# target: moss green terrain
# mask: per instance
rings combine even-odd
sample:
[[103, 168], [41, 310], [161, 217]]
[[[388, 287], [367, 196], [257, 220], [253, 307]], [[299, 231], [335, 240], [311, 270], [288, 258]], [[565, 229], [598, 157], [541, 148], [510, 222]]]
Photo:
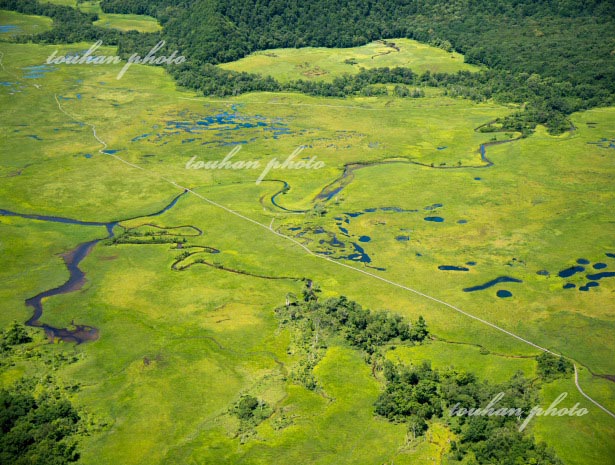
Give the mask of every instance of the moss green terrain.
[[426, 45], [410, 39], [394, 39], [386, 41], [377, 41], [361, 47], [338, 49], [311, 47], [296, 49], [274, 49], [256, 52], [235, 62], [219, 65], [225, 69], [255, 73], [273, 77], [282, 82], [299, 79], [331, 81], [336, 75], [357, 73], [361, 68], [368, 69], [382, 67], [404, 67], [412, 69], [416, 73], [423, 73], [427, 71], [451, 73], [459, 71], [478, 71], [478, 67], [464, 63], [463, 56], [455, 52], [449, 52]]
[[[98, 340], [73, 347], [83, 359], [57, 372], [64, 379], [78, 379], [83, 387], [72, 400], [108, 424], [103, 431], [81, 439], [82, 464], [273, 463], [427, 463], [446, 454], [452, 433], [440, 424], [431, 425], [429, 440], [407, 442], [406, 427], [374, 416], [372, 406], [382, 386], [358, 352], [341, 344], [331, 346], [313, 371], [324, 391], [315, 393], [291, 382], [289, 374], [300, 360], [290, 349], [292, 335], [280, 328], [273, 311], [289, 293], [300, 294], [305, 276], [322, 286], [324, 297], [343, 294], [372, 309], [388, 309], [414, 320], [423, 314], [435, 339], [419, 346], [390, 347], [387, 359], [474, 371], [481, 379], [499, 383], [519, 370], [532, 378], [538, 350], [446, 306], [377, 278], [381, 277], [446, 302], [574, 360], [580, 368], [580, 382], [586, 393], [615, 411], [615, 384], [597, 375], [615, 375], [614, 278], [599, 279], [600, 286], [580, 291], [590, 274], [615, 268], [613, 236], [615, 108], [604, 108], [573, 115], [575, 130], [556, 138], [541, 130], [521, 141], [515, 133], [482, 133], [475, 129], [515, 110], [511, 107], [450, 98], [433, 89], [417, 100], [388, 97], [325, 99], [293, 94], [256, 93], [222, 100], [202, 97], [177, 89], [163, 69], [134, 65], [118, 80], [121, 65], [46, 65], [33, 76], [30, 67], [43, 65], [49, 54], [85, 51], [91, 44], [48, 46], [2, 44], [0, 154], [0, 209], [102, 222], [125, 220], [115, 229], [164, 230], [174, 239], [166, 243], [99, 243], [81, 264], [87, 280], [80, 290], [44, 300], [43, 322], [60, 328], [83, 323], [100, 329]], [[60, 255], [86, 241], [106, 237], [105, 227], [84, 227], [0, 215], [1, 326], [31, 317], [23, 300], [62, 283], [69, 277]], [[281, 80], [301, 77], [297, 65], [306, 61], [329, 72], [321, 80], [365, 66], [408, 66], [416, 71], [464, 69], [463, 58], [408, 41], [395, 40], [402, 50], [373, 58], [369, 54], [391, 48], [376, 44], [327, 55], [326, 50], [271, 51], [276, 57], [259, 54], [228, 66], [254, 73], [261, 65]], [[591, 411], [586, 417], [539, 418], [532, 422], [532, 433], [548, 442], [568, 465], [602, 465], [615, 455], [615, 421], [581, 397], [570, 378], [545, 385], [541, 393], [546, 406], [562, 392], [569, 392], [566, 407], [578, 402]], [[256, 396], [274, 407], [274, 414], [244, 437], [229, 410], [243, 393]], [[305, 147], [297, 158], [315, 157], [326, 164], [319, 170], [272, 170], [259, 185], [254, 182], [271, 159], [282, 161], [300, 146]], [[186, 169], [187, 161], [218, 161], [240, 144], [233, 161], [260, 161], [261, 169], [225, 170]], [[578, 259], [588, 259], [587, 271], [562, 279], [557, 273], [576, 264]], [[501, 276], [519, 279], [474, 292], [462, 291]], [[146, 217], [164, 208], [185, 186], [192, 190], [161, 216]], [[343, 259], [356, 251], [353, 242], [364, 250], [371, 262]], [[311, 212], [318, 203], [328, 211], [323, 217]], [[172, 268], [180, 259], [192, 265], [180, 271]], [[442, 271], [442, 265], [464, 267], [469, 271]], [[115, 49], [103, 46], [97, 53], [113, 57]], [[498, 298], [497, 290], [510, 290], [512, 298]], [[321, 194], [340, 188], [328, 201]], [[179, 258], [183, 250], [196, 252], [186, 259]], [[345, 247], [330, 246], [334, 235]], [[340, 180], [347, 164], [352, 174]], [[272, 200], [287, 182], [289, 189]], [[357, 66], [342, 63], [355, 57]]]
[[11, 11], [0, 10], [0, 41], [8, 39], [13, 36], [33, 34], [41, 33], [51, 29], [52, 24], [52, 20], [47, 17], [32, 15], [27, 15]]

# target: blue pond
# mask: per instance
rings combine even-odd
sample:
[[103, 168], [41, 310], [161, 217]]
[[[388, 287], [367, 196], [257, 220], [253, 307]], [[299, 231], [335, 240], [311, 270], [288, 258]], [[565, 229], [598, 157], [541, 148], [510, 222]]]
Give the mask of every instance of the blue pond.
[[590, 263], [590, 261], [584, 258], [579, 258], [578, 260], [577, 258], [577, 263], [581, 265], [589, 265]]
[[595, 281], [599, 280], [603, 278], [615, 277], [615, 272], [600, 272], [602, 273], [590, 274], [587, 275], [587, 279], [594, 281]]
[[506, 282], [517, 283], [522, 283], [523, 281], [519, 279], [506, 276], [502, 276], [483, 284], [463, 289], [464, 292], [472, 292], [487, 289], [500, 283]]
[[571, 289], [576, 287], [576, 285], [572, 283], [568, 283], [564, 284], [563, 288], [566, 289]]
[[19, 30], [19, 27], [15, 25], [0, 25], [0, 33], [17, 32], [15, 31]]
[[103, 153], [111, 155], [116, 153], [120, 151], [119, 150], [107, 149], [108, 150], [103, 150]]
[[572, 276], [577, 273], [579, 273], [585, 271], [585, 268], [582, 266], [574, 266], [561, 271], [558, 273], [559, 277], [566, 278]]
[[611, 258], [615, 258], [615, 253], [605, 253], [606, 256]]
[[360, 236], [358, 240], [363, 243], [369, 242], [371, 241], [371, 237], [367, 236]]
[[347, 235], [348, 235], [348, 230], [345, 228], [340, 226], [339, 228], [341, 232]]
[[[271, 133], [273, 138], [276, 139], [283, 135], [289, 135], [293, 133], [281, 119], [270, 119], [259, 115], [249, 116], [245, 116], [234, 113], [225, 112], [210, 116], [190, 115], [190, 120], [171, 120], [166, 123], [166, 130], [180, 130], [191, 133], [197, 133], [205, 131], [218, 131], [216, 136], [224, 136], [225, 132], [246, 129], [258, 129]], [[179, 116], [186, 116], [183, 112], [176, 115]], [[174, 134], [174, 132], [165, 134], [168, 135]]]
[[399, 235], [401, 236], [397, 236], [396, 239], [398, 241], [408, 241], [410, 240], [410, 236], [404, 235]]
[[91, 158], [92, 158], [92, 154], [88, 154], [90, 153], [84, 155], [84, 157], [88, 159]]
[[599, 269], [603, 269], [607, 267], [607, 264], [603, 263], [595, 263], [593, 266], [593, 268], [599, 270]]
[[466, 272], [469, 271], [469, 268], [456, 266], [448, 265], [440, 265], [442, 266], [438, 266], [439, 271], [440, 270], [449, 271], [462, 271]]
[[537, 275], [544, 276], [548, 276], [550, 275], [549, 271], [545, 270], [540, 270], [536, 272]]
[[372, 259], [367, 255], [361, 246], [352, 242], [352, 246], [354, 247], [356, 253], [351, 254], [347, 257], [351, 260], [359, 261], [363, 263], [371, 263]]
[[429, 211], [434, 210], [443, 206], [443, 204], [439, 203], [428, 206], [424, 208], [424, 209]]
[[353, 253], [345, 257], [339, 257], [342, 259], [346, 259], [354, 261], [358, 261], [364, 263], [371, 263], [371, 259], [368, 254], [366, 254], [363, 248], [356, 243], [352, 243], [353, 248], [355, 249], [355, 253]]
[[424, 220], [427, 221], [440, 223], [445, 221], [444, 220], [442, 217], [435, 216], [431, 216], [429, 217], [425, 217]]
[[30, 66], [22, 68], [24, 72], [24, 78], [29, 79], [37, 79], [45, 77], [46, 73], [56, 70], [56, 67], [51, 66], [46, 64], [42, 64], [44, 65]]
[[512, 293], [510, 291], [506, 290], [498, 290], [496, 294], [498, 298], [507, 298], [512, 297]]
[[471, 266], [475, 266], [476, 264], [476, 262], [474, 261], [470, 261], [466, 262], [466, 265]]

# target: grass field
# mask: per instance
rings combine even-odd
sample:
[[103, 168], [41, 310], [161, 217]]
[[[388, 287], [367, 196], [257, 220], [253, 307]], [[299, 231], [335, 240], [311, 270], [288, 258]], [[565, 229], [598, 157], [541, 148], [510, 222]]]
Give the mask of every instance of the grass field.
[[41, 33], [51, 29], [52, 23], [52, 19], [47, 17], [32, 15], [27, 15], [11, 11], [0, 10], [0, 41], [5, 40], [13, 36]]
[[93, 23], [95, 25], [101, 27], [116, 29], [123, 31], [128, 31], [132, 30], [145, 33], [161, 31], [161, 27], [156, 19], [152, 17], [144, 15], [112, 14], [101, 14], [99, 20]]
[[131, 30], [146, 33], [161, 31], [161, 26], [155, 18], [145, 15], [121, 14], [114, 14], [104, 13], [100, 7], [100, 1], [84, 1], [79, 3], [75, 0], [47, 0], [54, 4], [74, 7], [84, 12], [97, 14], [99, 19], [93, 23], [96, 26], [107, 28], [117, 29], [123, 31], [129, 31]]
[[[115, 78], [122, 65], [61, 65], [38, 68], [56, 48], [62, 53], [87, 49], [89, 45], [47, 46], [2, 44], [1, 87], [0, 209], [102, 222], [130, 218], [122, 226], [197, 227], [203, 235], [188, 238], [188, 245], [216, 248], [219, 268], [197, 264], [181, 272], [170, 269], [180, 252], [170, 244], [97, 245], [81, 266], [88, 279], [82, 290], [46, 299], [42, 321], [51, 325], [90, 324], [100, 329], [99, 340], [74, 347], [85, 359], [60, 371], [61, 378], [81, 380], [83, 387], [73, 401], [108, 423], [105, 431], [82, 439], [82, 464], [271, 463], [425, 463], [445, 450], [452, 433], [435, 423], [426, 442], [406, 445], [406, 429], [373, 416], [371, 407], [381, 388], [358, 352], [333, 344], [314, 371], [326, 395], [306, 390], [287, 379], [298, 357], [288, 351], [290, 335], [279, 327], [272, 311], [290, 291], [299, 295], [302, 283], [292, 279], [269, 280], [264, 277], [310, 278], [322, 286], [324, 297], [343, 294], [372, 309], [389, 309], [413, 319], [422, 314], [438, 340], [418, 347], [397, 346], [386, 357], [407, 362], [431, 360], [434, 366], [468, 370], [491, 382], [503, 381], [519, 369], [532, 377], [537, 350], [444, 306], [339, 264], [343, 263], [441, 299], [575, 360], [581, 368], [580, 383], [588, 394], [615, 410], [613, 382], [589, 374], [614, 374], [613, 278], [599, 279], [600, 286], [579, 292], [598, 262], [615, 268], [612, 218], [615, 110], [609, 107], [572, 116], [577, 131], [555, 138], [541, 129], [528, 139], [486, 147], [484, 160], [479, 149], [494, 137], [473, 129], [515, 109], [490, 103], [481, 105], [431, 92], [421, 99], [370, 98], [323, 99], [291, 94], [252, 94], [222, 100], [208, 99], [177, 89], [161, 68], [132, 66], [120, 81]], [[105, 236], [105, 230], [0, 216], [1, 295], [6, 303], [0, 325], [30, 317], [23, 300], [63, 282], [68, 276], [59, 255], [88, 240]], [[546, 385], [542, 393], [546, 405], [563, 390], [591, 411], [581, 418], [536, 419], [533, 432], [556, 449], [567, 465], [603, 465], [614, 453], [615, 421], [580, 398], [571, 379]], [[318, 170], [274, 170], [258, 185], [254, 183], [261, 170], [186, 170], [188, 159], [220, 160], [237, 144], [242, 146], [234, 160], [283, 160], [299, 146], [306, 146], [300, 157], [317, 156], [326, 166]], [[227, 410], [246, 392], [275, 405], [275, 413], [244, 440], [236, 437], [238, 424]], [[347, 164], [392, 161], [358, 169], [325, 204], [326, 216], [287, 213], [270, 200], [286, 181], [291, 188], [276, 203], [292, 210], [311, 210], [322, 188], [337, 181]], [[294, 236], [312, 251], [325, 251], [319, 240], [334, 235], [346, 245], [335, 256], [347, 256], [358, 243], [372, 261], [322, 260], [271, 230]], [[195, 195], [184, 196], [163, 216], [144, 217], [163, 208], [181, 189], [177, 185], [189, 187], [201, 196], [236, 211], [242, 218]], [[463, 62], [438, 49], [417, 50], [415, 60], [434, 63]], [[501, 276], [523, 280], [473, 292], [462, 291]], [[578, 259], [588, 259], [587, 272], [560, 279], [558, 272], [575, 265]], [[370, 61], [365, 47], [380, 48], [373, 44], [351, 52]], [[442, 271], [441, 265], [464, 267], [469, 271]], [[510, 290], [512, 298], [497, 298], [497, 290]], [[101, 151], [110, 150], [142, 171]], [[517, 134], [497, 134], [498, 140], [512, 140]], [[116, 55], [113, 48], [100, 48], [99, 54]], [[373, 59], [391, 59], [396, 52]]]
[[407, 67], [420, 74], [426, 71], [437, 72], [478, 71], [478, 67], [464, 63], [463, 56], [455, 52], [449, 52], [426, 45], [410, 39], [392, 39], [386, 42], [395, 44], [396, 49], [381, 42], [374, 42], [361, 47], [338, 49], [316, 48], [312, 47], [297, 49], [275, 49], [256, 52], [235, 62], [219, 65], [225, 69], [256, 73], [273, 77], [282, 82], [300, 79], [331, 81], [336, 75], [357, 73], [361, 68], [369, 69], [380, 67]]

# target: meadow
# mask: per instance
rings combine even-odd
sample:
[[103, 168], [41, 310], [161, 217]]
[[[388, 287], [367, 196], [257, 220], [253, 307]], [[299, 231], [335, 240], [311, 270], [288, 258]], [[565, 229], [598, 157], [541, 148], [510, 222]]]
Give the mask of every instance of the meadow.
[[[417, 100], [388, 97], [325, 99], [293, 94], [256, 93], [221, 100], [201, 97], [177, 88], [163, 69], [133, 65], [120, 81], [115, 77], [123, 65], [42, 65], [53, 50], [78, 53], [91, 45], [38, 46], [1, 43], [0, 102], [3, 112], [0, 160], [0, 209], [102, 222], [128, 219], [114, 229], [117, 236], [124, 227], [198, 228], [203, 234], [188, 237], [186, 246], [215, 248], [220, 254], [198, 254], [215, 265], [196, 264], [180, 272], [171, 268], [181, 253], [176, 243], [126, 244], [99, 243], [81, 264], [87, 280], [82, 289], [45, 300], [42, 321], [57, 328], [86, 323], [100, 329], [99, 340], [76, 346], [58, 342], [83, 356], [81, 361], [61, 369], [57, 376], [81, 381], [72, 401], [108, 425], [102, 432], [81, 439], [82, 463], [333, 463], [423, 463], [445, 451], [452, 434], [443, 424], [432, 424], [429, 440], [406, 444], [406, 427], [374, 416], [373, 403], [382, 387], [358, 352], [340, 343], [330, 346], [314, 372], [325, 393], [312, 392], [288, 379], [300, 358], [289, 350], [292, 334], [280, 328], [273, 311], [290, 292], [299, 295], [306, 277], [321, 285], [324, 297], [344, 294], [371, 309], [388, 309], [413, 320], [423, 314], [435, 339], [418, 346], [396, 346], [385, 354], [390, 360], [464, 369], [493, 382], [505, 381], [519, 369], [532, 378], [538, 350], [447, 307], [373, 277], [378, 276], [438, 298], [576, 361], [584, 391], [611, 409], [615, 409], [613, 382], [597, 376], [615, 373], [613, 358], [614, 278], [598, 279], [600, 285], [581, 292], [589, 274], [615, 268], [612, 218], [615, 110], [605, 107], [572, 116], [576, 130], [555, 138], [541, 128], [528, 139], [514, 140], [519, 134], [482, 133], [474, 129], [516, 109], [490, 103], [476, 104], [431, 90]], [[0, 326], [30, 317], [23, 300], [67, 280], [68, 274], [59, 255], [88, 240], [107, 237], [105, 230], [0, 215], [4, 311], [0, 315]], [[615, 421], [580, 397], [571, 378], [543, 385], [542, 394], [546, 406], [563, 390], [591, 411], [580, 418], [537, 418], [531, 427], [538, 438], [547, 440], [567, 464], [602, 464], [615, 454]], [[318, 170], [274, 170], [257, 186], [258, 170], [186, 170], [188, 159], [220, 160], [239, 144], [234, 160], [281, 161], [302, 145], [300, 158], [317, 156], [326, 166]], [[228, 411], [242, 394], [252, 394], [274, 406], [274, 414], [246, 437], [238, 435], [238, 422]], [[324, 79], [358, 66], [342, 63], [352, 57], [367, 67], [376, 44], [351, 50], [318, 53], [318, 66], [330, 70]], [[411, 52], [410, 42], [394, 41], [430, 70], [461, 59], [434, 48]], [[463, 291], [502, 276], [518, 279], [478, 291]], [[163, 215], [152, 217], [186, 187], [193, 190]], [[564, 279], [558, 274], [582, 259], [587, 270]], [[328, 199], [318, 196], [330, 184], [342, 188]], [[300, 52], [274, 51], [287, 64]], [[292, 214], [270, 201], [286, 182], [290, 188], [275, 200]], [[267, 67], [280, 78], [300, 71], [276, 69]], [[248, 61], [232, 64], [239, 70], [254, 71]], [[340, 180], [347, 165], [364, 164]], [[440, 266], [455, 266], [468, 271], [441, 271]], [[102, 47], [98, 54], [115, 55], [114, 48]], [[498, 298], [497, 290], [509, 290], [513, 297]], [[395, 51], [372, 60], [394, 60]]]
[[78, 2], [75, 0], [49, 0], [49, 2], [54, 4], [74, 7], [84, 12], [97, 14], [99, 19], [93, 23], [96, 26], [107, 28], [117, 29], [123, 31], [129, 31], [131, 30], [146, 33], [161, 31], [161, 27], [155, 18], [145, 15], [123, 14], [114, 14], [104, 13], [101, 8], [99, 1], [84, 1]]
[[394, 39], [386, 41], [376, 41], [361, 47], [334, 49], [319, 47], [309, 47], [297, 49], [273, 49], [265, 51], [259, 51], [237, 61], [220, 65], [224, 69], [255, 73], [273, 77], [281, 83], [300, 79], [330, 81], [340, 74], [355, 74], [363, 68], [368, 69], [383, 67], [405, 67], [420, 75], [427, 71], [433, 72], [452, 73], [459, 71], [479, 71], [479, 67], [464, 63], [463, 56], [455, 52], [449, 52], [409, 39]]
[[47, 17], [32, 15], [26, 15], [11, 11], [0, 10], [0, 40], [5, 40], [13, 36], [18, 36], [28, 34], [34, 34], [44, 32], [47, 30], [51, 29], [52, 23], [51, 19]]

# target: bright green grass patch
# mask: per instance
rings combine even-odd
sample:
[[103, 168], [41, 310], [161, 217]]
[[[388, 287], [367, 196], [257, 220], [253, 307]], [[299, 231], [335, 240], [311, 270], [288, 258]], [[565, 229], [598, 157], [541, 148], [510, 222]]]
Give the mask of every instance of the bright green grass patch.
[[75, 5], [73, 1], [69, 0], [59, 0], [60, 4], [66, 4], [70, 6], [75, 6], [85, 13], [96, 13], [99, 19], [93, 23], [95, 26], [126, 31], [132, 30], [145, 33], [157, 32], [162, 29], [156, 18], [146, 15], [124, 14], [111, 14], [103, 12], [98, 1], [86, 1]]
[[28, 15], [12, 11], [0, 10], [0, 40], [4, 40], [13, 36], [35, 34], [44, 32], [51, 29], [52, 23], [52, 19], [44, 16]]
[[102, 10], [100, 6], [100, 2], [97, 0], [93, 0], [91, 1], [85, 1], [79, 2], [77, 6], [78, 6], [79, 10], [80, 10], [87, 13], [96, 13], [100, 15], [103, 14]]
[[492, 383], [502, 383], [509, 380], [517, 371], [522, 371], [526, 377], [533, 378], [535, 374], [536, 363], [533, 357], [517, 358], [504, 355], [494, 354], [483, 351], [478, 347], [470, 345], [462, 345], [449, 342], [431, 341], [424, 344], [410, 347], [406, 346], [400, 346], [393, 350], [388, 351], [386, 355], [389, 360], [407, 365], [411, 364], [418, 365], [424, 362], [431, 362], [434, 369], [452, 369], [474, 373], [480, 378], [487, 380]]
[[78, 1], [76, 0], [44, 0], [44, 3], [49, 3], [59, 5], [74, 7], [77, 7]]
[[123, 31], [128, 31], [133, 30], [146, 33], [151, 32], [156, 32], [162, 29], [156, 18], [144, 15], [114, 14], [101, 14], [99, 20], [93, 23], [96, 26], [107, 28], [117, 29]]
[[[583, 465], [589, 463], [610, 463], [608, 457], [615, 457], [615, 444], [612, 439], [615, 435], [615, 429], [612, 417], [607, 415], [592, 404], [579, 394], [574, 385], [574, 379], [560, 380], [544, 385], [542, 392], [543, 401], [540, 406], [544, 410], [563, 393], [568, 394], [556, 408], [570, 408], [578, 402], [577, 410], [581, 408], [586, 408], [590, 412], [582, 417], [572, 416], [540, 416], [531, 421], [529, 425], [538, 440], [544, 441], [551, 445], [558, 455], [563, 459], [566, 464], [575, 465]], [[593, 440], [586, 440], [589, 436]]]
[[455, 52], [449, 52], [409, 39], [392, 39], [387, 42], [394, 42], [400, 51], [379, 42], [374, 42], [360, 47], [340, 49], [316, 48], [311, 47], [296, 49], [275, 49], [256, 52], [235, 62], [219, 65], [225, 69], [255, 73], [273, 77], [283, 82], [300, 79], [331, 81], [335, 77], [345, 73], [355, 74], [362, 68], [370, 69], [380, 67], [407, 67], [420, 74], [426, 71], [449, 73], [460, 71], [478, 71], [478, 67], [464, 63], [463, 56]]
[[[227, 464], [242, 462], [252, 464], [267, 464], [271, 463], [292, 464], [297, 462], [318, 464], [341, 463], [355, 464], [370, 463], [381, 463], [391, 458], [405, 435], [405, 428], [400, 425], [394, 425], [373, 416], [372, 405], [379, 393], [378, 383], [370, 375], [370, 368], [362, 361], [357, 352], [346, 348], [332, 347], [316, 368], [315, 374], [323, 386], [326, 395], [322, 396], [292, 385], [287, 388], [288, 395], [283, 401], [280, 412], [258, 427], [257, 437], [240, 448], [234, 448], [228, 439], [212, 436], [190, 455], [181, 455], [176, 458], [188, 464], [193, 459]], [[276, 427], [276, 421], [282, 412], [292, 421], [284, 428]]]

